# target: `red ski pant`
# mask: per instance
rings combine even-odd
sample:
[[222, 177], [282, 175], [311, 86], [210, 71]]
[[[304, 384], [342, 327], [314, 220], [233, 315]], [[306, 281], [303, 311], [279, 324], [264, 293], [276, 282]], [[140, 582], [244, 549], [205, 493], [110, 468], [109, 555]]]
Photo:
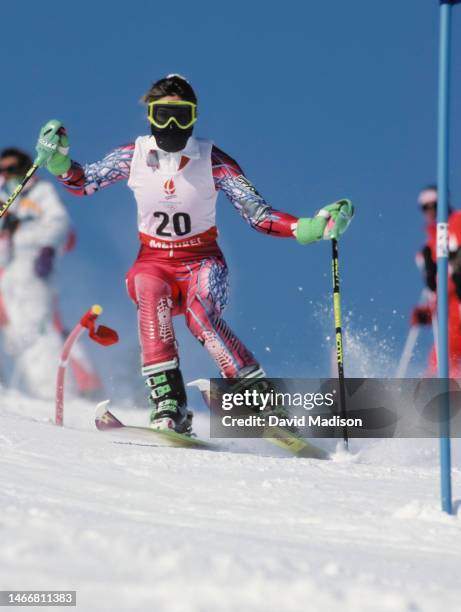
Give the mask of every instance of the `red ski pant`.
[[172, 320], [173, 316], [183, 314], [187, 325], [191, 332], [208, 351], [225, 377], [235, 377], [242, 368], [251, 365], [258, 365], [253, 355], [238, 338], [221, 317], [228, 296], [227, 267], [223, 255], [216, 245], [205, 254], [169, 256], [169, 252], [163, 252], [143, 245], [133, 266], [127, 274], [127, 287], [129, 295], [138, 307], [138, 328], [144, 366], [166, 362], [178, 358], [177, 348]]
[[[448, 324], [449, 376], [452, 378], [461, 378], [461, 320], [460, 309], [461, 305], [456, 295], [450, 293], [448, 303]], [[429, 356], [429, 363], [428, 372], [430, 376], [435, 376], [437, 372], [437, 350], [434, 343]]]

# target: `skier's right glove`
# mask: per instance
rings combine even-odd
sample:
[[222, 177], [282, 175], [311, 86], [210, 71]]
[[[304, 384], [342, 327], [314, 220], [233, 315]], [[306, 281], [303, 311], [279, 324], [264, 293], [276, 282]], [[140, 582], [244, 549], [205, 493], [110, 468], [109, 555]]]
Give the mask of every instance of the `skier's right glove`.
[[40, 131], [39, 138], [37, 142], [36, 149], [38, 155], [36, 161], [40, 165], [46, 165], [47, 168], [53, 175], [60, 176], [67, 173], [71, 165], [71, 160], [69, 156], [69, 141], [65, 129], [59, 120], [50, 120], [44, 125]]
[[417, 306], [413, 308], [411, 316], [411, 326], [420, 325], [427, 325], [431, 324], [432, 320], [432, 310], [429, 306], [423, 305], [425, 306]]
[[354, 214], [354, 208], [350, 200], [344, 199], [322, 208], [314, 218], [300, 218], [297, 223], [295, 230], [295, 237], [300, 244], [305, 245], [323, 239], [337, 239], [344, 233], [352, 219]]

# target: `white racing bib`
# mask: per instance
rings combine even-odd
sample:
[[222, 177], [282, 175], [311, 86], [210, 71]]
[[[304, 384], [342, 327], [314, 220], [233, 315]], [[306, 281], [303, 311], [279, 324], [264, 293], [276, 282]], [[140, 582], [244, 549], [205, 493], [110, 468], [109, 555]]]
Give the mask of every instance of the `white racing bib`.
[[175, 169], [175, 164], [168, 163], [168, 156], [156, 151], [154, 136], [141, 136], [136, 139], [128, 184], [134, 193], [137, 204], [139, 231], [160, 240], [167, 241], [183, 240], [188, 237], [204, 232], [215, 225], [217, 192], [215, 188], [212, 172], [211, 159], [212, 142], [206, 140], [190, 138], [186, 148], [180, 155], [186, 156], [190, 159], [182, 169]]

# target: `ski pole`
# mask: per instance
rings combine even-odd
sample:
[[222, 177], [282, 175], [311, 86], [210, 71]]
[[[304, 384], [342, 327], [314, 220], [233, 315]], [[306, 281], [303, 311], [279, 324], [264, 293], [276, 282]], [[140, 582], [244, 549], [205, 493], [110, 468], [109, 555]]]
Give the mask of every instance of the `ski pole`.
[[[343, 342], [341, 317], [340, 294], [339, 265], [339, 261], [338, 244], [336, 239], [332, 239], [332, 267], [333, 289], [333, 299], [335, 326], [336, 348], [336, 359], [338, 372], [339, 388], [340, 417], [346, 419], [346, 401], [345, 382], [343, 356]], [[348, 436], [347, 425], [343, 426], [343, 435], [344, 449], [348, 451]]]
[[0, 209], [0, 218], [4, 215], [16, 199], [20, 194], [28, 182], [39, 168], [39, 165], [34, 162], [34, 163], [27, 172], [24, 178], [20, 184], [16, 188], [11, 195], [5, 202], [1, 204]]
[[[399, 362], [395, 375], [395, 378], [405, 378], [406, 373], [414, 352], [421, 328], [417, 320], [413, 320], [413, 314], [410, 323], [410, 328]], [[423, 290], [418, 301], [418, 305], [423, 305], [427, 302], [426, 295], [426, 291]]]
[[98, 343], [104, 346], [108, 346], [114, 344], [118, 341], [118, 335], [116, 331], [112, 329], [102, 325], [97, 328], [95, 326], [95, 321], [102, 312], [102, 307], [98, 305], [93, 305], [83, 316], [78, 323], [70, 333], [65, 342], [63, 347], [57, 375], [56, 394], [55, 417], [55, 424], [59, 426], [63, 426], [64, 407], [64, 386], [65, 374], [71, 350], [82, 333], [87, 329], [89, 333], [89, 337]]
[[[47, 155], [45, 153], [37, 156], [32, 165], [21, 182], [16, 188], [11, 195], [0, 207], [0, 219], [7, 211], [21, 193], [26, 185], [35, 173], [47, 160]], [[60, 122], [55, 120], [51, 126], [50, 124], [50, 129], [43, 135], [48, 138], [40, 140], [41, 145], [46, 147], [51, 151], [56, 151], [58, 144], [50, 143], [47, 139], [56, 135], [59, 131], [63, 129]]]
[[[428, 324], [429, 320], [421, 322], [415, 315], [413, 310], [410, 324], [410, 328], [399, 362], [395, 375], [395, 378], [405, 378], [410, 362], [413, 356], [416, 345], [423, 325]], [[417, 305], [422, 306], [431, 307], [429, 298], [429, 294], [427, 290], [423, 290]], [[430, 320], [432, 327], [435, 348], [437, 353], [437, 316], [431, 315]]]
[[405, 378], [410, 361], [413, 355], [416, 344], [420, 331], [420, 325], [412, 325], [408, 334], [400, 360], [396, 371], [395, 378]]

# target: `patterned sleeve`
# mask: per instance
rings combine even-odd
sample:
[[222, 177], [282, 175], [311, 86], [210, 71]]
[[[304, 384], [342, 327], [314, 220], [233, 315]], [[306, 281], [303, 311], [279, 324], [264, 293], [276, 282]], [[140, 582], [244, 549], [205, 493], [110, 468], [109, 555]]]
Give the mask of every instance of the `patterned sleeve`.
[[214, 146], [212, 152], [212, 168], [215, 185], [217, 190], [222, 190], [249, 225], [260, 232], [280, 237], [294, 237], [294, 227], [299, 219], [287, 213], [278, 211], [272, 208], [257, 191], [250, 181], [246, 178], [240, 166], [229, 156]]
[[130, 143], [116, 148], [99, 161], [88, 164], [82, 167], [78, 162], [73, 161], [70, 169], [66, 174], [57, 178], [69, 192], [78, 196], [90, 195], [101, 189], [109, 186], [119, 181], [128, 179], [134, 150], [134, 144]]

